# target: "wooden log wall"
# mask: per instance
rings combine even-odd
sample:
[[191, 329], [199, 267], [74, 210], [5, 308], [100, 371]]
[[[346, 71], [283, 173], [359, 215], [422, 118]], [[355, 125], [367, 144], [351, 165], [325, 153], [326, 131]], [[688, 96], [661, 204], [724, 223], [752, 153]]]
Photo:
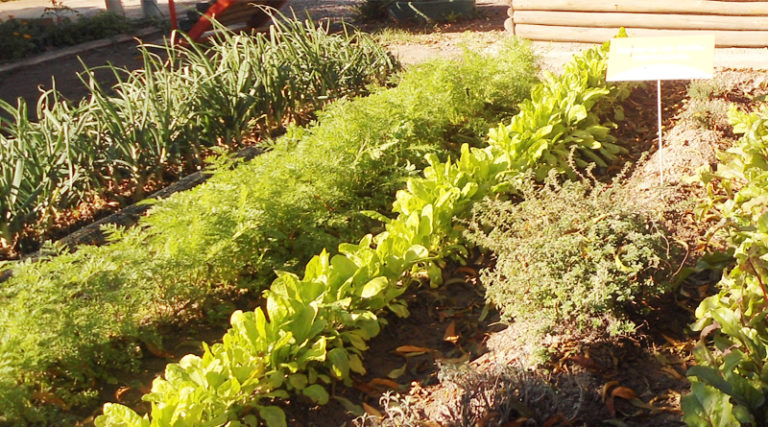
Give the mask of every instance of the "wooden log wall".
[[505, 28], [520, 37], [533, 40], [599, 43], [606, 41], [615, 36], [620, 27], [625, 27], [630, 36], [663, 36], [714, 33], [717, 47], [768, 47], [768, 2], [742, 2], [697, 0], [511, 0], [508, 19], [505, 23]]

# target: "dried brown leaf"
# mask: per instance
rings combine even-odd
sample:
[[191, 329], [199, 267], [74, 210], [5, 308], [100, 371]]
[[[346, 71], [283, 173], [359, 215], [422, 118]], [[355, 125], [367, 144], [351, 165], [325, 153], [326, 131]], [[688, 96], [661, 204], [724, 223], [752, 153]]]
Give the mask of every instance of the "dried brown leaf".
[[455, 344], [459, 341], [459, 337], [456, 333], [456, 326], [455, 321], [452, 321], [448, 326], [445, 331], [443, 339], [445, 341], [453, 343], [451, 344]]
[[612, 397], [616, 397], [621, 398], [627, 400], [636, 399], [637, 397], [636, 393], [631, 389], [627, 387], [619, 386], [612, 390], [611, 395]]
[[381, 378], [373, 378], [368, 384], [373, 387], [379, 387], [381, 386], [396, 390], [400, 388], [400, 384], [396, 383], [396, 382], [389, 379]]
[[431, 352], [433, 350], [429, 348], [411, 345], [404, 345], [396, 348], [395, 352], [409, 356], [414, 356], [418, 354], [422, 354]]

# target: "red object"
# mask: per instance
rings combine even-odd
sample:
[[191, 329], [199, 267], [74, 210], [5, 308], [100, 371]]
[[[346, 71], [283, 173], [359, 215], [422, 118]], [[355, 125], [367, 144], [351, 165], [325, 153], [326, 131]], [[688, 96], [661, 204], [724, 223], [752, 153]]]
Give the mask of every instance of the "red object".
[[219, 0], [211, 6], [205, 14], [200, 17], [198, 21], [189, 32], [188, 35], [193, 41], [198, 41], [202, 35], [212, 27], [210, 18], [219, 14], [228, 8], [235, 0]]
[[169, 11], [171, 27], [172, 30], [176, 30], [178, 29], [176, 13], [175, 5], [174, 0], [169, 0]]
[[[192, 41], [199, 41], [204, 33], [208, 31], [212, 28], [211, 18], [217, 19], [230, 7], [238, 3], [242, 3], [243, 0], [219, 0], [210, 6], [206, 13], [200, 17], [200, 18], [190, 30], [188, 35]], [[245, 0], [248, 4], [259, 4], [269, 6], [278, 9], [288, 1], [286, 0]], [[251, 27], [260, 26], [252, 18], [247, 24]], [[265, 22], [269, 20], [268, 16], [263, 13]], [[254, 15], [258, 14], [258, 10], [254, 8]]]

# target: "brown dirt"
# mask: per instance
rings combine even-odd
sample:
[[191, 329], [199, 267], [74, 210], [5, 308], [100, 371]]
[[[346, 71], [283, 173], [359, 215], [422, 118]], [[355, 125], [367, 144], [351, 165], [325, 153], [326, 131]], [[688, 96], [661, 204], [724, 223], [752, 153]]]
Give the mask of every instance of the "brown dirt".
[[[414, 41], [389, 43], [388, 47], [401, 62], [407, 65], [420, 63], [435, 57], [450, 58], [455, 58], [460, 56], [467, 41], [466, 33], [471, 31], [473, 39], [473, 48], [478, 48], [482, 50], [492, 50], [497, 42], [509, 36], [504, 29], [504, 22], [508, 15], [508, 2], [504, 0], [476, 0], [477, 16], [472, 19], [455, 21], [451, 23], [422, 25], [409, 23], [387, 24], [387, 27], [403, 30], [414, 35]], [[362, 26], [369, 31], [377, 30], [377, 25]]]

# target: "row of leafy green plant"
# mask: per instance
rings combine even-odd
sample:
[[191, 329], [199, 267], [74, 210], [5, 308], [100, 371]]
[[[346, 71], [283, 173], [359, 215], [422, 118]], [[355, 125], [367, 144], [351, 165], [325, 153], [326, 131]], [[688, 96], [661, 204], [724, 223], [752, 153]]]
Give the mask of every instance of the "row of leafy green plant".
[[768, 334], [766, 322], [768, 308], [768, 106], [762, 105], [756, 112], [742, 112], [731, 106], [729, 117], [735, 133], [743, 135], [734, 146], [719, 154], [716, 172], [708, 168], [701, 171], [699, 176], [708, 193], [708, 199], [699, 207], [702, 218], [719, 221], [712, 234], [724, 237], [727, 244], [726, 251], [734, 257], [735, 264], [722, 275], [718, 293], [703, 300], [697, 309], [694, 329], [701, 332], [700, 340], [693, 352], [698, 365], [689, 369], [688, 374], [692, 382], [691, 393], [683, 398], [682, 403], [686, 422], [693, 426], [734, 425], [765, 425], [768, 421]]
[[[375, 235], [368, 234], [356, 243], [342, 243], [333, 257], [325, 249], [307, 263], [302, 276], [281, 271], [265, 295], [265, 304], [253, 311], [232, 313], [231, 327], [219, 343], [204, 347], [204, 356], [189, 355], [166, 367], [164, 378], [154, 379], [152, 391], [143, 398], [152, 404], [151, 413], [143, 417], [123, 405], [105, 404], [104, 415], [95, 420], [97, 426], [201, 425], [252, 425], [285, 426], [287, 416], [273, 401], [300, 395], [322, 405], [332, 398], [326, 388], [334, 381], [351, 382], [351, 373], [364, 374], [363, 355], [370, 341], [386, 322], [381, 316], [386, 309], [400, 316], [408, 316], [407, 304], [396, 298], [421, 277], [438, 286], [442, 282], [441, 266], [449, 256], [462, 257], [461, 228], [455, 219], [465, 216], [475, 202], [486, 196], [514, 190], [526, 172], [537, 169], [545, 161], [549, 168], [565, 174], [569, 167], [549, 160], [560, 147], [574, 150], [579, 161], [594, 155], [604, 159], [600, 150], [616, 149], [598, 111], [610, 111], [612, 103], [625, 93], [604, 82], [607, 46], [587, 51], [567, 66], [563, 77], [548, 76], [547, 81], [533, 90], [531, 100], [520, 104], [521, 112], [512, 119], [512, 124], [493, 133], [488, 146], [474, 149], [464, 143], [457, 161], [442, 161], [432, 154], [422, 176], [408, 178], [405, 190], [398, 191], [392, 209], [393, 219], [372, 211], [367, 214], [384, 222], [385, 230]], [[540, 129], [537, 118], [546, 111], [555, 116]]]
[[34, 223], [44, 231], [48, 220], [58, 211], [109, 189], [126, 188], [137, 190], [139, 199], [144, 186], [151, 181], [163, 181], [163, 173], [176, 173], [200, 166], [214, 145], [233, 146], [254, 131], [269, 131], [290, 120], [308, 120], [310, 112], [337, 98], [365, 93], [367, 84], [383, 82], [398, 66], [389, 53], [366, 34], [346, 32], [332, 35], [326, 27], [276, 16], [269, 34], [234, 34], [225, 32], [205, 48], [190, 42], [186, 45], [167, 43], [163, 46], [142, 46], [143, 68], [132, 72], [110, 67], [117, 81], [114, 87], [102, 88], [89, 69], [83, 79], [91, 94], [80, 102], [70, 102], [61, 98], [54, 89], [42, 94], [36, 107], [37, 121], [29, 120], [29, 106], [20, 98], [16, 106], [0, 101], [0, 109], [6, 114], [0, 117], [0, 161], [4, 166], [0, 175], [0, 237], [5, 246], [13, 247], [20, 231]]
[[[275, 278], [275, 270], [295, 272], [320, 250], [362, 236], [374, 222], [360, 213], [361, 209], [388, 212], [391, 200], [405, 179], [423, 167], [425, 153], [445, 158], [463, 143], [480, 144], [489, 127], [515, 112], [515, 105], [528, 96], [536, 75], [530, 50], [526, 46], [511, 42], [495, 56], [482, 56], [468, 52], [461, 61], [431, 61], [394, 77], [395, 88], [377, 88], [370, 96], [333, 103], [317, 114], [317, 122], [308, 128], [289, 127], [287, 134], [274, 142], [270, 150], [250, 162], [234, 165], [223, 156], [207, 184], [158, 202], [138, 226], [127, 230], [111, 228], [111, 245], [100, 247], [83, 246], [73, 253], [63, 253], [46, 260], [9, 263], [14, 276], [0, 286], [0, 422], [62, 420], [72, 410], [94, 404], [98, 384], [116, 381], [116, 370], [135, 370], [145, 343], [161, 345], [155, 331], [160, 324], [180, 324], [201, 314], [223, 324], [236, 307], [225, 299], [241, 292], [256, 294]], [[59, 398], [65, 405], [49, 404]]]

